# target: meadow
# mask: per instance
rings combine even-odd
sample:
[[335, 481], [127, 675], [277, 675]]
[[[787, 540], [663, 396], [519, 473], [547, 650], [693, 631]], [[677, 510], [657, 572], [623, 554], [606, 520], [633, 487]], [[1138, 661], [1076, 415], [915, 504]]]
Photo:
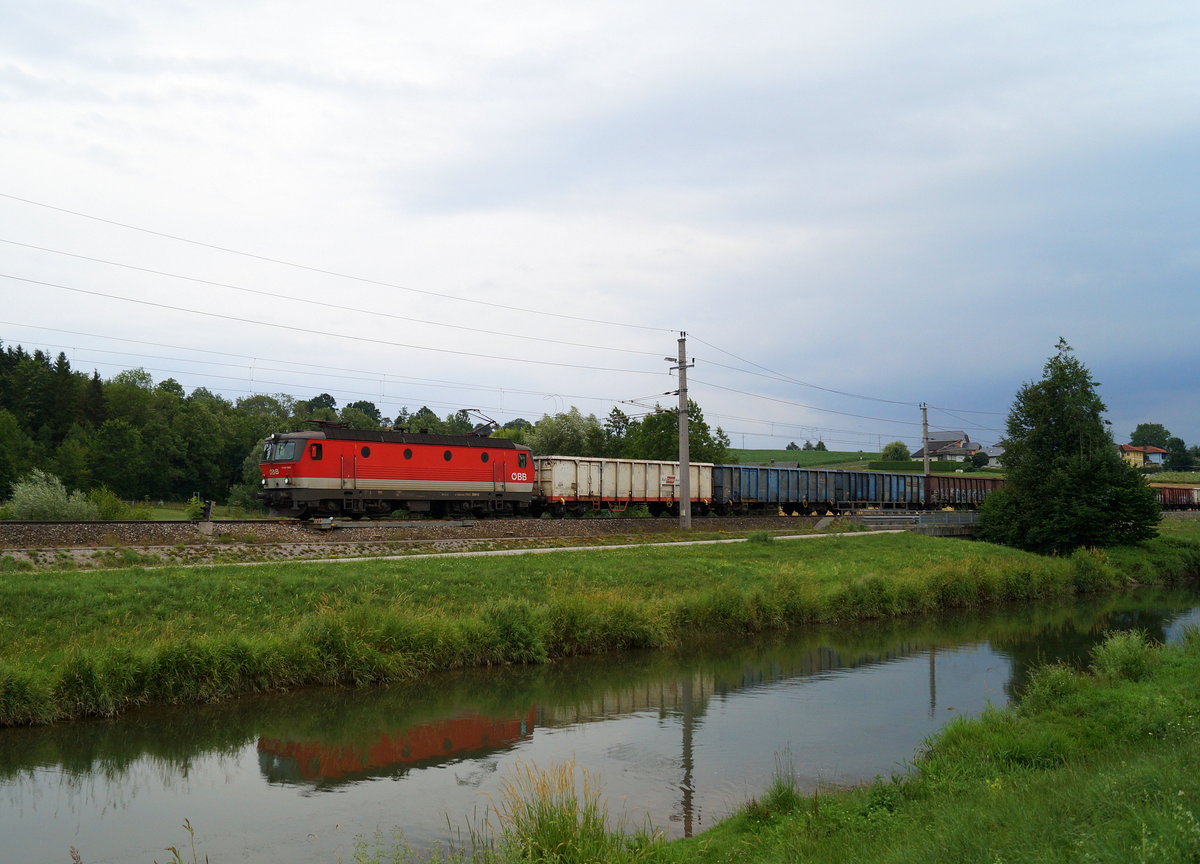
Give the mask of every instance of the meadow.
[[324, 684], [354, 685], [409, 679], [433, 669], [543, 662], [564, 656], [676, 645], [693, 633], [744, 633], [801, 626], [1111, 590], [1135, 584], [1179, 584], [1200, 576], [1200, 520], [1175, 520], [1159, 539], [1133, 547], [1047, 558], [986, 544], [905, 534], [776, 540], [764, 532], [739, 545], [661, 546], [490, 558], [435, 558], [348, 563], [322, 562], [4, 574], [0, 577], [0, 725], [19, 725], [115, 714], [144, 704], [202, 702], [248, 693]]

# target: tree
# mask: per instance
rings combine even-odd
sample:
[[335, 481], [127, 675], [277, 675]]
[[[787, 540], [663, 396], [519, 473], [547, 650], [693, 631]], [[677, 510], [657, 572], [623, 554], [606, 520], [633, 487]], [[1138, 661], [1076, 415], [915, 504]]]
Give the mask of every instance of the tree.
[[1171, 436], [1169, 431], [1162, 424], [1152, 423], [1141, 423], [1134, 430], [1130, 438], [1130, 444], [1137, 446], [1153, 446], [1168, 450], [1168, 440]]
[[806, 440], [803, 446], [802, 450], [807, 451], [811, 451], [814, 449], [810, 440]]
[[910, 453], [908, 447], [901, 441], [897, 440], [889, 443], [883, 447], [880, 458], [884, 461], [905, 461], [910, 459]]
[[[678, 414], [674, 411], [656, 407], [656, 411], [630, 427], [624, 454], [627, 458], [673, 461], [679, 458]], [[730, 441], [728, 437], [719, 426], [715, 431], [709, 427], [698, 404], [689, 399], [688, 403], [689, 433], [689, 462], [728, 462]]]
[[790, 451], [795, 451], [800, 450], [800, 447], [792, 440], [784, 449]]
[[1168, 451], [1164, 461], [1164, 469], [1174, 471], [1189, 471], [1192, 467], [1192, 457], [1185, 443], [1181, 438], [1172, 436], [1168, 438], [1164, 447]]
[[827, 451], [827, 448], [823, 440], [818, 440], [817, 444], [812, 448], [816, 451]]
[[1065, 341], [1059, 340], [1056, 353], [1044, 364], [1042, 381], [1021, 386], [1007, 419], [1006, 451], [1000, 458], [1007, 471], [1006, 486], [988, 496], [981, 511], [979, 538], [1042, 553], [1064, 553], [1083, 546], [1100, 547], [1129, 543], [1153, 537], [1161, 514], [1155, 495], [1135, 469], [1118, 454], [1102, 415], [1105, 409], [1090, 373]]
[[614, 407], [603, 423], [603, 442], [601, 455], [608, 458], [616, 458], [623, 455], [628, 442], [628, 436], [633, 423], [630, 417], [618, 408]]
[[[404, 426], [411, 431], [418, 432], [428, 431], [433, 434], [444, 434], [443, 423], [431, 409], [423, 405], [418, 411], [411, 414], [407, 417]], [[400, 418], [398, 416], [397, 424]]]
[[307, 402], [307, 406], [310, 411], [314, 411], [322, 409], [336, 410], [337, 404], [337, 400], [330, 394], [326, 393], [322, 393]]
[[14, 482], [29, 471], [35, 461], [36, 447], [22, 429], [16, 417], [7, 410], [0, 408], [0, 499], [7, 496]]
[[568, 411], [541, 417], [527, 437], [528, 445], [539, 455], [589, 456], [599, 454], [590, 451], [589, 445], [595, 445], [603, 440], [603, 430], [594, 414], [585, 416], [575, 407], [571, 407]]

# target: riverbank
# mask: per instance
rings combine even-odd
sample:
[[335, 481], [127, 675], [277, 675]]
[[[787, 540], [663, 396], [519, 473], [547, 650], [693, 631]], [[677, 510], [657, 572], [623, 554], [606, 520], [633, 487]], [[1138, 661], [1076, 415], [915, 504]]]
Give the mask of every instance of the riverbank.
[[1001, 547], [910, 534], [829, 538], [798, 543], [759, 537], [756, 542], [718, 547], [658, 547], [501, 558], [272, 564], [244, 567], [142, 569], [3, 575], [0, 592], [0, 725], [25, 725], [89, 716], [110, 716], [140, 705], [203, 702], [249, 693], [325, 684], [360, 684], [413, 678], [434, 669], [548, 661], [560, 657], [634, 647], [668, 647], [695, 633], [742, 633], [1110, 590], [1133, 584], [1179, 584], [1200, 576], [1200, 544], [1190, 523], [1152, 542], [1102, 553], [1081, 551], [1068, 558], [1044, 558]]
[[1064, 666], [1047, 666], [1035, 673], [1020, 704], [1003, 710], [989, 710], [976, 719], [953, 721], [930, 741], [907, 776], [881, 780], [861, 789], [806, 796], [798, 794], [784, 772], [769, 791], [737, 815], [699, 837], [651, 848], [647, 854], [632, 854], [623, 843], [611, 838], [608, 861], [645, 860], [658, 862], [741, 861], [750, 864], [818, 862], [1087, 862], [1091, 864], [1195, 861], [1200, 850], [1200, 658], [1200, 631], [1190, 630], [1179, 646], [1153, 646], [1136, 633], [1115, 634], [1094, 650], [1092, 667], [1086, 674]]
[[[771, 787], [737, 814], [696, 837], [663, 843], [649, 830], [632, 837], [611, 831], [605, 823], [606, 802], [596, 790], [579, 792], [567, 765], [539, 774], [529, 769], [513, 778], [497, 812], [498, 829], [487, 843], [441, 855], [434, 860], [491, 864], [520, 861], [667, 864], [738, 861], [742, 864], [843, 864], [959, 864], [963, 862], [1087, 862], [1091, 864], [1171, 864], [1196, 860], [1200, 849], [1200, 642], [1200, 632], [1192, 628], [1176, 646], [1153, 645], [1137, 632], [1116, 632], [1093, 649], [1089, 670], [1051, 664], [1034, 671], [1019, 704], [948, 723], [916, 756], [910, 771], [854, 789], [801, 793], [785, 760]], [[402, 846], [365, 842], [360, 860], [381, 864], [419, 860]]]

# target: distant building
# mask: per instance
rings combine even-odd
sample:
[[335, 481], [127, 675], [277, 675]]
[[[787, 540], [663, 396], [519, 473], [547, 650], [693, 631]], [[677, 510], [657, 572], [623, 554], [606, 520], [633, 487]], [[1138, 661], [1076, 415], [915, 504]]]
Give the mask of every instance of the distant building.
[[[961, 431], [944, 431], [930, 434], [930, 438], [928, 443], [929, 457], [932, 461], [963, 461], [969, 456], [973, 455], [981, 450], [981, 446], [977, 443], [971, 441], [966, 433]], [[912, 454], [911, 459], [924, 460], [925, 447]]]
[[1138, 468], [1155, 467], [1162, 467], [1164, 457], [1168, 451], [1152, 445], [1138, 446], [1127, 444], [1116, 445], [1123, 459]]

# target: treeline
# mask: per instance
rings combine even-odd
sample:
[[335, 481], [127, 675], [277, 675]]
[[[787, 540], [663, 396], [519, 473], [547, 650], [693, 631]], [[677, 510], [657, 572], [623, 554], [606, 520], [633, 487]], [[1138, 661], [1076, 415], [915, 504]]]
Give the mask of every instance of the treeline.
[[[124, 500], [183, 500], [194, 496], [253, 507], [258, 486], [258, 446], [269, 433], [311, 428], [314, 420], [339, 421], [357, 428], [401, 428], [447, 434], [464, 434], [479, 425], [465, 410], [441, 418], [424, 406], [414, 413], [405, 408], [395, 419], [383, 416], [373, 402], [359, 400], [339, 408], [334, 397], [325, 393], [306, 401], [282, 394], [249, 396], [233, 401], [199, 387], [188, 394], [173, 377], [155, 383], [149, 372], [136, 368], [106, 379], [74, 370], [65, 354], [52, 355], [0, 344], [0, 501], [10, 496], [14, 482], [37, 469], [58, 478], [68, 490], [107, 489]], [[533, 423], [519, 418], [493, 434], [522, 441], [539, 453], [657, 459], [677, 459], [676, 413], [660, 409], [638, 420], [615, 410], [602, 422], [573, 408]], [[710, 430], [697, 405], [690, 402], [691, 458], [695, 461], [727, 461], [728, 439], [720, 429]]]

